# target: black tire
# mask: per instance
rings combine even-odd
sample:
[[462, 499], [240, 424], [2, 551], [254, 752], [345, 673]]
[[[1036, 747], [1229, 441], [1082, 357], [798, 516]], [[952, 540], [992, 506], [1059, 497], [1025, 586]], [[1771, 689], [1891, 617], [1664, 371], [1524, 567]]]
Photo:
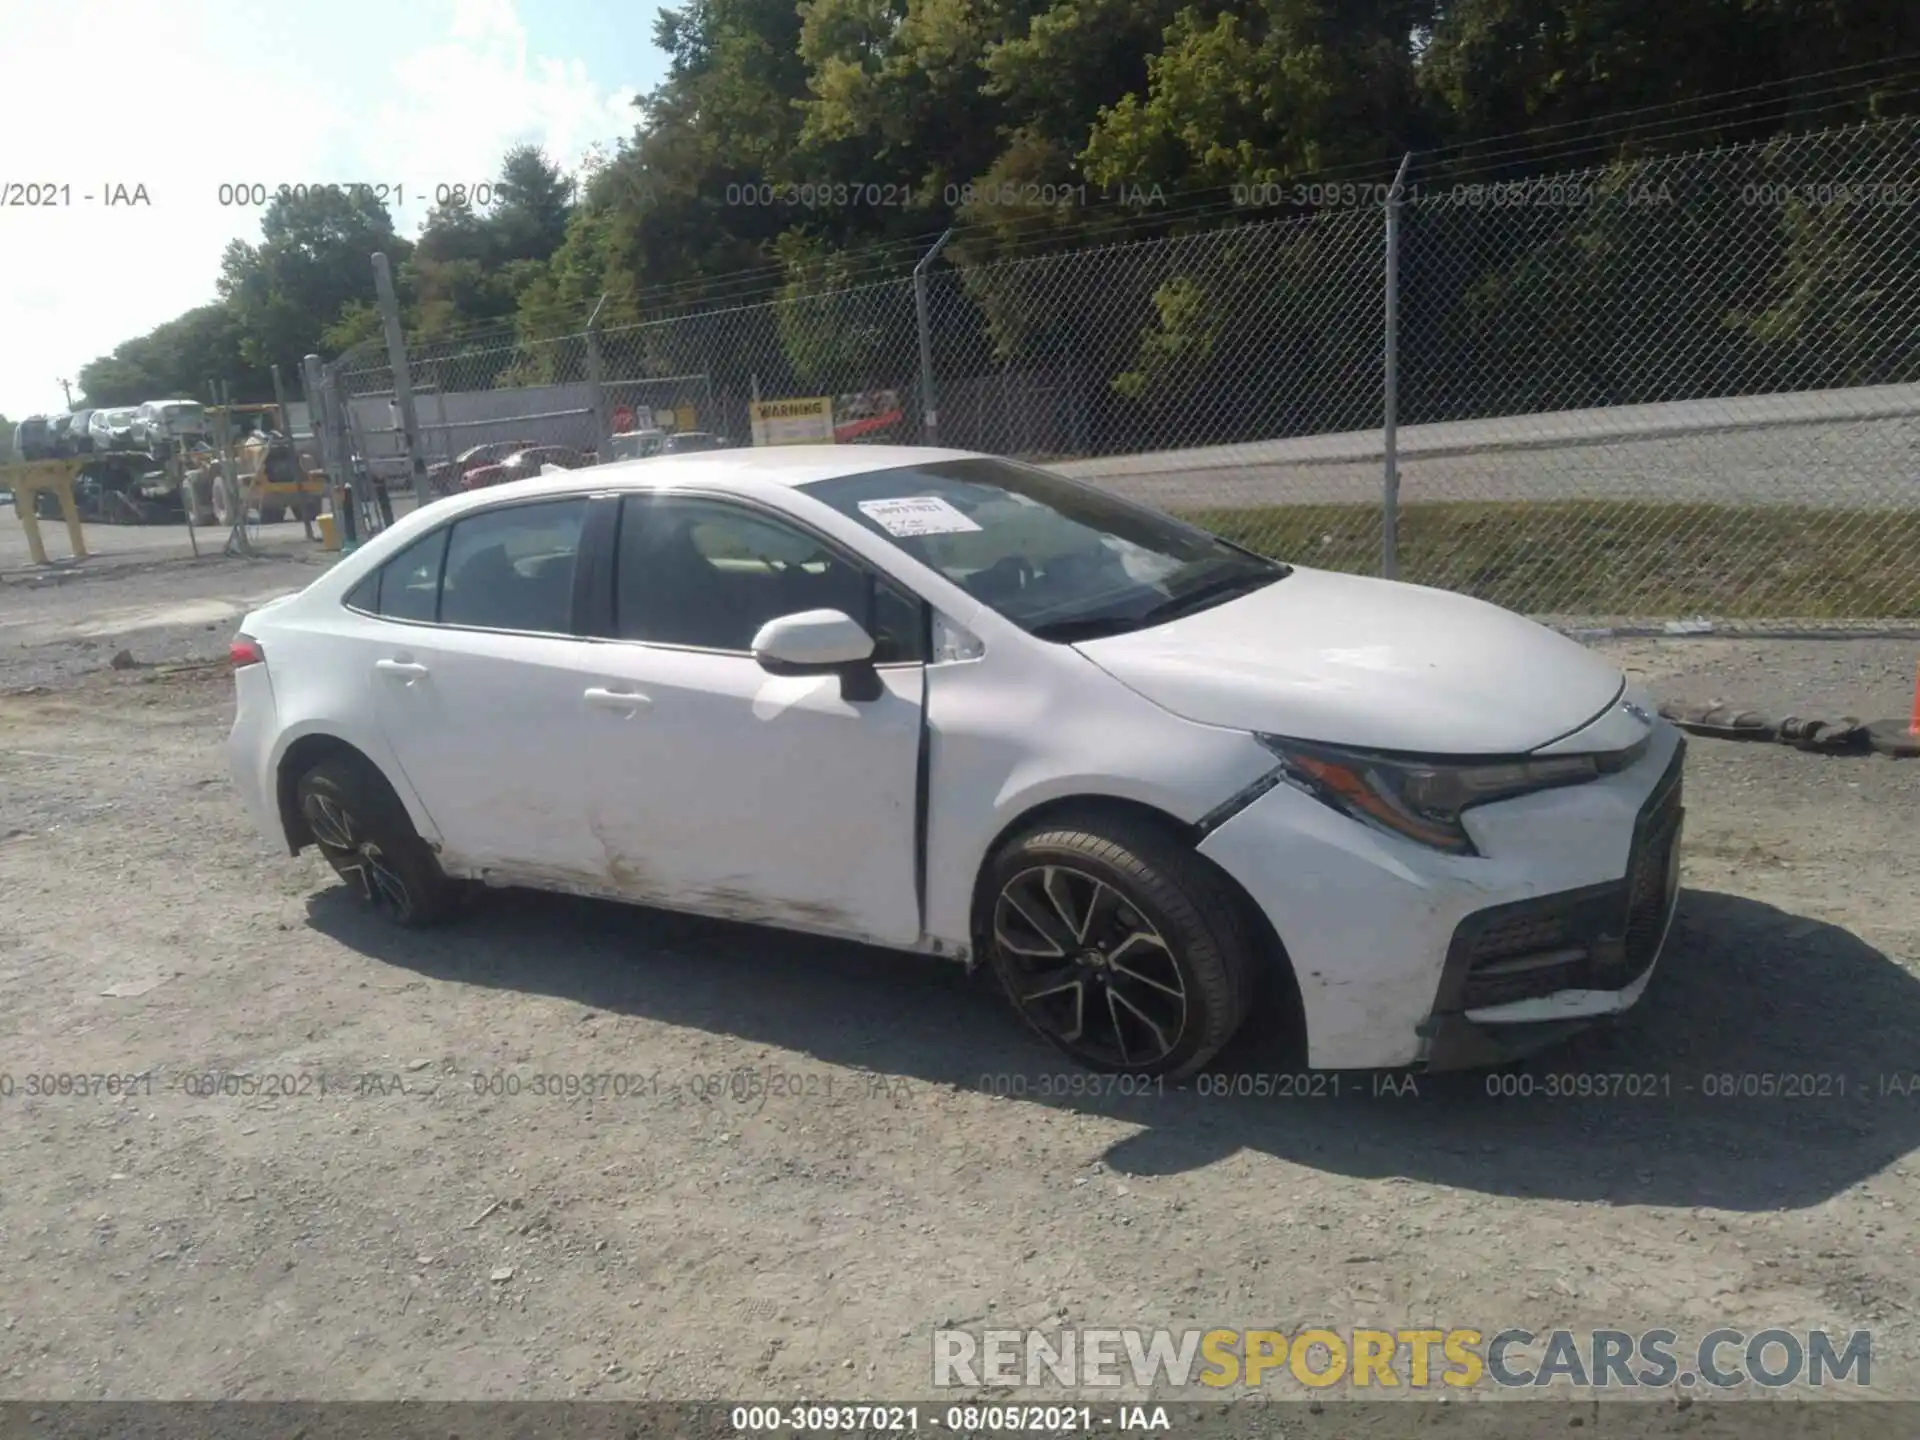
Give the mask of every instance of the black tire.
[[446, 878], [428, 845], [421, 839], [392, 787], [369, 763], [351, 754], [324, 759], [299, 779], [295, 800], [317, 847], [343, 881], [357, 889], [369, 906], [396, 925], [411, 928], [429, 926], [447, 918], [457, 907], [458, 887]]
[[286, 517], [286, 507], [276, 504], [261, 504], [257, 509], [260, 525], [266, 525], [278, 523]]
[[1076, 1062], [1092, 1070], [1178, 1079], [1199, 1070], [1229, 1042], [1245, 1020], [1258, 994], [1259, 951], [1238, 897], [1206, 863], [1160, 829], [1130, 816], [1043, 825], [1010, 840], [990, 863], [984, 896], [983, 941], [992, 968], [1015, 1009], [1032, 1028]]

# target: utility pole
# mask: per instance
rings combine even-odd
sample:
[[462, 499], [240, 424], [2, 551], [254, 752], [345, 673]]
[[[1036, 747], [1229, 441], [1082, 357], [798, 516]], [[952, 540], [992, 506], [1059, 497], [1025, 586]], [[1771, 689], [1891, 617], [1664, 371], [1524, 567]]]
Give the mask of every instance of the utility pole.
[[912, 279], [918, 337], [920, 369], [920, 396], [922, 415], [922, 440], [926, 446], [937, 446], [939, 430], [931, 338], [931, 323], [926, 278], [928, 268], [951, 238], [953, 230], [948, 228], [913, 268]]
[[388, 257], [383, 253], [375, 253], [371, 258], [393, 380], [397, 419], [417, 506], [422, 507], [430, 503], [433, 497], [428, 481], [415, 405], [410, 382], [410, 373], [402, 320]]
[[66, 405], [68, 410], [72, 409], [71, 398], [71, 382], [65, 378], [61, 378], [56, 381], [63, 389]]
[[1385, 280], [1384, 303], [1382, 556], [1381, 575], [1388, 580], [1398, 579], [1398, 532], [1400, 480], [1398, 462], [1400, 220], [1405, 181], [1413, 156], [1409, 151], [1401, 161], [1385, 203]]

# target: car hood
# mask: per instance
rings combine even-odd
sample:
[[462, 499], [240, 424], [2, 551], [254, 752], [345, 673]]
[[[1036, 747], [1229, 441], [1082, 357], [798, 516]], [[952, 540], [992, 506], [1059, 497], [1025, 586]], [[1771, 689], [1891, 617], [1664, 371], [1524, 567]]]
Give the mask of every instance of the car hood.
[[1247, 596], [1151, 629], [1082, 642], [1075, 648], [1109, 674], [1163, 708], [1198, 723], [1366, 748], [1438, 755], [1508, 755], [1529, 752], [1575, 732], [1617, 701], [1625, 688], [1622, 673], [1578, 643], [1509, 611], [1456, 593], [1335, 572], [1296, 568], [1290, 576]]

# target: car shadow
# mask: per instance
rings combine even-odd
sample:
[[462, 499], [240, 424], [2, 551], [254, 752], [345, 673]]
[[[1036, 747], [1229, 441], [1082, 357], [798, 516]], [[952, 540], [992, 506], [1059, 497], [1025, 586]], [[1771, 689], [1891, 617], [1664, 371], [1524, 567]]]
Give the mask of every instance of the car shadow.
[[1104, 1157], [1120, 1173], [1178, 1175], [1247, 1148], [1331, 1173], [1363, 1178], [1397, 1177], [1508, 1196], [1749, 1211], [1810, 1206], [1834, 1196], [1913, 1150], [1920, 1135], [1920, 981], [1849, 931], [1728, 893], [1684, 890], [1668, 949], [1642, 1004], [1621, 1019], [1509, 1070], [1435, 1076], [1324, 1071], [1302, 1078], [1271, 1013], [1261, 1014], [1203, 1077], [1139, 1093], [1076, 1069], [1018, 1023], [983, 976], [972, 979], [951, 962], [602, 902], [516, 891], [484, 893], [474, 914], [443, 930], [398, 931], [365, 911], [344, 887], [329, 887], [308, 902], [313, 928], [378, 962], [448, 981], [548, 996], [785, 1049], [892, 1080], [954, 1086], [1117, 1119], [1141, 1127]]

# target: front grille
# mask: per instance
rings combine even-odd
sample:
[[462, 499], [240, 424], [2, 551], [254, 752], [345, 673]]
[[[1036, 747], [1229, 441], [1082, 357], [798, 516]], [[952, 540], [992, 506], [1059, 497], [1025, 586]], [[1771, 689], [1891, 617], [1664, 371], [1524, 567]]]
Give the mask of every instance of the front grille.
[[1674, 899], [1674, 857], [1682, 821], [1682, 780], [1684, 740], [1638, 814], [1624, 880], [1497, 907], [1470, 915], [1455, 932], [1436, 1009], [1441, 1013], [1495, 1006], [1572, 989], [1620, 990], [1636, 982], [1653, 965]]
[[1613, 884], [1501, 906], [1469, 917], [1456, 932], [1450, 969], [1457, 965], [1461, 979], [1457, 1008], [1473, 1009], [1543, 996], [1567, 989], [1595, 988], [1596, 962], [1606, 958], [1608, 932], [1620, 930], [1625, 886]]

